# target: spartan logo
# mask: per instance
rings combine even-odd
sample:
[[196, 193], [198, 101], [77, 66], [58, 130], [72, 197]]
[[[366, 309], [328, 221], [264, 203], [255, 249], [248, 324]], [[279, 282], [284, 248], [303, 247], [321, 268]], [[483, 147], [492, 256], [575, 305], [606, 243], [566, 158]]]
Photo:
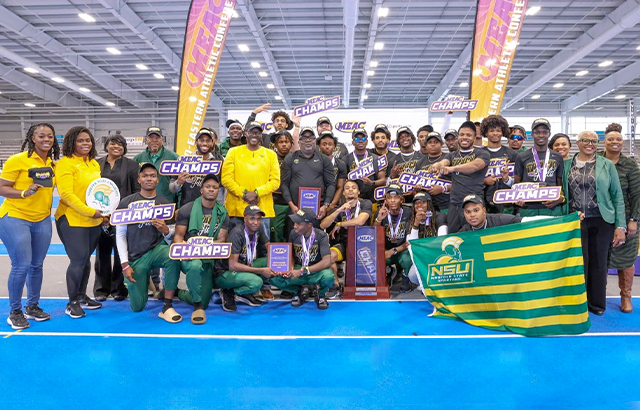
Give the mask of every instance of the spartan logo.
[[473, 282], [473, 259], [463, 260], [459, 246], [464, 242], [460, 237], [452, 236], [443, 240], [441, 247], [444, 253], [437, 258], [434, 263], [428, 265], [428, 277], [427, 284], [431, 286], [460, 284]]

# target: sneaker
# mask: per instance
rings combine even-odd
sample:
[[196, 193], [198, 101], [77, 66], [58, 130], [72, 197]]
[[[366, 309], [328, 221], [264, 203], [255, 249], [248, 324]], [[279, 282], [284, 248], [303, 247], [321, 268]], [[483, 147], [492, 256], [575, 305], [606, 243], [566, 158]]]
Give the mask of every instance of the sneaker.
[[299, 293], [301, 298], [304, 300], [308, 299], [310, 294], [309, 287], [305, 286], [302, 286], [300, 291]]
[[295, 295], [296, 294], [286, 291], [281, 291], [280, 295], [278, 296], [282, 299], [292, 299]]
[[[114, 294], [116, 295], [112, 295], [114, 300], [117, 301], [122, 301], [126, 300], [126, 299], [128, 295], [124, 294]], [[96, 298], [96, 300], [97, 300], [99, 301], [100, 300]]]
[[410, 281], [408, 277], [403, 275], [402, 278], [402, 282], [400, 287], [400, 291], [403, 293], [407, 293], [412, 291], [413, 289], [412, 283]]
[[235, 303], [235, 295], [233, 289], [223, 289], [220, 293], [222, 303], [222, 307], [224, 311], [230, 312], [234, 312], [238, 309]]
[[235, 301], [240, 302], [248, 305], [254, 307], [262, 306], [263, 302], [259, 300], [252, 294], [248, 294], [244, 295], [235, 295]]
[[80, 306], [84, 309], [91, 310], [100, 309], [102, 306], [102, 304], [91, 299], [87, 296], [85, 295], [84, 297], [80, 299]]
[[328, 302], [325, 297], [318, 297], [316, 300], [316, 304], [318, 308], [318, 309], [323, 310], [327, 309], [329, 306]]
[[274, 298], [274, 296], [270, 289], [262, 289], [260, 292], [263, 299], [266, 300], [273, 300]]
[[315, 299], [317, 298], [318, 294], [318, 286], [316, 285], [310, 285], [309, 288], [309, 297]]
[[304, 302], [304, 301], [299, 295], [295, 295], [291, 300], [291, 306], [294, 307], [301, 307]]
[[9, 324], [13, 330], [17, 330], [24, 329], [29, 327], [29, 323], [23, 313], [21, 309], [19, 310], [12, 310], [7, 320], [7, 324]]
[[50, 315], [42, 310], [38, 305], [34, 305], [32, 306], [27, 306], [25, 312], [25, 316], [27, 319], [31, 319], [36, 321], [38, 322], [45, 321], [50, 319]]
[[71, 318], [75, 319], [84, 317], [86, 315], [80, 304], [80, 302], [76, 300], [77, 301], [72, 301], [68, 303], [65, 312], [65, 314], [69, 315]]
[[327, 291], [326, 296], [326, 298], [334, 300], [337, 299], [341, 299], [342, 295], [342, 292], [340, 286], [334, 285]]
[[99, 294], [98, 295], [94, 295], [96, 301], [102, 302], [107, 300], [108, 296], [109, 295]]

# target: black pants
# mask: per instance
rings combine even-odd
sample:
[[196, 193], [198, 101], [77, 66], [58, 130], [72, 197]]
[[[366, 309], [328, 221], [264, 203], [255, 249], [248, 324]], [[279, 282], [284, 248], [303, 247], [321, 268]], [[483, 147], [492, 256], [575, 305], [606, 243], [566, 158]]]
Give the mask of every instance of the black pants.
[[588, 306], [590, 310], [605, 310], [606, 306], [606, 290], [608, 263], [608, 257], [613, 236], [614, 230], [614, 225], [606, 222], [600, 217], [594, 218], [585, 218], [581, 223], [581, 235]]
[[[93, 290], [94, 296], [102, 295], [103, 296], [121, 296], [126, 297], [128, 293], [124, 283], [124, 279], [120, 261], [116, 246], [116, 242], [114, 232], [116, 227], [112, 227], [106, 232], [101, 229], [101, 232], [96, 250], [96, 257], [94, 267], [95, 273], [95, 277]], [[112, 250], [114, 254], [113, 265], [111, 256]]]
[[66, 216], [62, 216], [56, 222], [56, 226], [58, 234], [65, 248], [65, 250], [70, 260], [66, 275], [67, 288], [70, 301], [81, 299], [86, 296], [86, 291], [91, 268], [90, 263], [91, 254], [95, 250], [101, 231], [101, 226], [91, 227], [75, 227], [69, 226]]
[[458, 206], [450, 204], [448, 209], [447, 218], [448, 232], [449, 234], [458, 232], [466, 222], [464, 216], [464, 211], [462, 206]]

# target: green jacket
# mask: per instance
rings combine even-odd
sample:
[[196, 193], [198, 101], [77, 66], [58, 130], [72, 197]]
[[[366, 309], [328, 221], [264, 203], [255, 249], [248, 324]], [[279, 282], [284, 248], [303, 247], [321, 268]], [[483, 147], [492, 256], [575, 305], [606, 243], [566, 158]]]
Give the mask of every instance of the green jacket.
[[[148, 148], [144, 151], [136, 155], [133, 159], [141, 165], [144, 163], [152, 163], [155, 167], [159, 169], [161, 162], [168, 160], [177, 160], [179, 156], [173, 151], [163, 146], [159, 152], [158, 158], [154, 161], [152, 159]], [[169, 190], [170, 176], [163, 175], [159, 175], [159, 182], [156, 189], [157, 193], [168, 200], [174, 202], [176, 201], [176, 194], [170, 192]]]
[[[618, 174], [614, 165], [611, 161], [601, 156], [596, 155], [595, 173], [596, 187], [596, 193], [598, 208], [603, 219], [608, 223], [613, 224], [617, 227], [626, 227], [625, 214], [625, 208], [623, 195]], [[569, 173], [577, 153], [572, 157], [564, 161], [563, 189], [566, 196], [566, 200], [563, 206], [563, 210], [565, 214], [569, 214], [570, 192], [568, 185]]]
[[[219, 146], [220, 151], [222, 155], [222, 156], [226, 158], [226, 156], [230, 148], [233, 148], [230, 144], [230, 137], [227, 137]], [[242, 145], [246, 144], [246, 140], [243, 136], [241, 139], [241, 145]]]

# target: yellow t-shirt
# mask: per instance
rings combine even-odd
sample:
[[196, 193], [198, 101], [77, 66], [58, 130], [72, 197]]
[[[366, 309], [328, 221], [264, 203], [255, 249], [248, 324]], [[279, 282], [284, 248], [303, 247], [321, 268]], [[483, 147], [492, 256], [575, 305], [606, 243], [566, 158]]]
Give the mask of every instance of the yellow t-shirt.
[[[7, 215], [32, 222], [39, 222], [46, 218], [50, 217], [52, 204], [53, 192], [53, 187], [42, 187], [35, 194], [24, 198], [6, 198], [0, 208], [0, 217]], [[27, 151], [23, 151], [8, 158], [2, 170], [1, 179], [8, 181], [14, 182], [13, 188], [22, 191], [29, 188], [34, 181], [29, 175], [29, 169], [47, 167], [54, 168], [54, 164], [49, 156], [44, 162], [35, 152], [30, 157]]]
[[96, 179], [101, 177], [101, 172], [99, 164], [95, 159], [86, 161], [81, 157], [74, 155], [71, 157], [64, 157], [57, 162], [56, 167], [57, 190], [60, 196], [60, 202], [55, 214], [56, 221], [62, 216], [66, 214], [69, 226], [82, 227], [92, 227], [100, 225], [103, 219], [91, 217], [95, 214], [95, 209], [86, 205], [85, 197], [88, 186]]

